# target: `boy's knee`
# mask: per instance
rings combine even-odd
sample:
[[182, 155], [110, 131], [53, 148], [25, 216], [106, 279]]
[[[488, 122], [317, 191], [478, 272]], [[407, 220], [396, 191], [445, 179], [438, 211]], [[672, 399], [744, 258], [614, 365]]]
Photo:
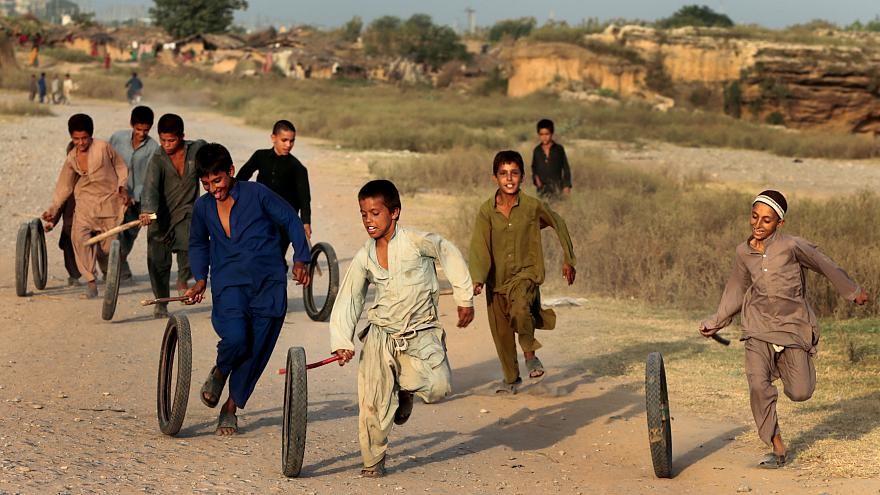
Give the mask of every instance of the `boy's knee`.
[[438, 402], [450, 394], [452, 390], [450, 379], [441, 379], [431, 385], [430, 387], [423, 391], [417, 392], [416, 394], [424, 403], [429, 404]]
[[784, 386], [784, 394], [791, 400], [795, 402], [801, 402], [810, 399], [814, 391], [814, 387], [804, 384], [803, 385], [791, 386]]

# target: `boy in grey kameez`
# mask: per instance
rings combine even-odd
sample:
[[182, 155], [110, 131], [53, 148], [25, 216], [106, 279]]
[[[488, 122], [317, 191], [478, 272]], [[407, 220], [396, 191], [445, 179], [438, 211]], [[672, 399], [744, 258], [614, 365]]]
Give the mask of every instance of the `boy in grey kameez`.
[[787, 452], [778, 423], [776, 408], [778, 393], [772, 382], [779, 378], [783, 381], [785, 394], [793, 401], [806, 401], [812, 396], [816, 383], [814, 359], [819, 338], [817, 319], [806, 301], [804, 268], [812, 269], [828, 278], [842, 297], [862, 305], [869, 297], [843, 270], [813, 244], [801, 238], [780, 233], [777, 229], [783, 225], [787, 206], [784, 196], [777, 191], [769, 190], [761, 193], [753, 200], [751, 218], [752, 234], [747, 241], [737, 246], [735, 263], [715, 315], [701, 323], [700, 333], [708, 337], [730, 324], [734, 316], [741, 311], [746, 371], [750, 392], [751, 407], [760, 438], [774, 450], [758, 466], [765, 468], [777, 468], [785, 464]]
[[365, 305], [368, 286], [374, 283], [376, 296], [367, 313], [369, 326], [357, 335], [363, 343], [358, 373], [359, 433], [365, 476], [382, 476], [392, 422], [399, 425], [405, 423], [411, 413], [413, 394], [428, 404], [440, 400], [451, 392], [451, 372], [446, 354], [445, 333], [439, 322], [438, 305], [439, 286], [434, 263], [438, 260], [453, 287], [453, 296], [458, 307], [458, 327], [464, 328], [473, 320], [472, 285], [466, 262], [457, 248], [439, 235], [408, 230], [397, 225], [400, 209], [399, 193], [387, 179], [368, 182], [358, 194], [363, 223], [371, 239], [356, 254], [342, 282], [330, 320], [331, 350], [342, 358], [341, 365], [353, 358], [356, 326]]

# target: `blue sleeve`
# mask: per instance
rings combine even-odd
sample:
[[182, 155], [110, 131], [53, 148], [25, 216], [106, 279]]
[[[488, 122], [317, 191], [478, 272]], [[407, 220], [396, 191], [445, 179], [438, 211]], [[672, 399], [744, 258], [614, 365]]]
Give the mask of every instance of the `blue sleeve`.
[[258, 187], [261, 206], [266, 213], [279, 228], [285, 229], [294, 249], [293, 261], [307, 263], [311, 260], [309, 247], [306, 238], [302, 222], [296, 212], [287, 201], [266, 187]]
[[191, 270], [196, 281], [201, 280], [207, 281], [210, 261], [209, 232], [205, 220], [204, 202], [195, 201], [191, 222], [188, 254]]

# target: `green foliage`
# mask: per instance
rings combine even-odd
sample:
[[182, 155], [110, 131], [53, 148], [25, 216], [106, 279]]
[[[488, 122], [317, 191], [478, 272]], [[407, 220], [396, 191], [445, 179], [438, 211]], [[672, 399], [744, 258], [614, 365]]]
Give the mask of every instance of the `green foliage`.
[[584, 45], [584, 37], [589, 34], [594, 34], [602, 31], [606, 25], [593, 18], [589, 18], [578, 24], [573, 26], [569, 25], [566, 21], [548, 21], [542, 26], [532, 31], [529, 37], [537, 41], [554, 42], [563, 42]]
[[602, 87], [597, 90], [597, 94], [602, 97], [615, 99], [619, 99], [620, 97], [618, 93], [611, 89]]
[[770, 125], [774, 125], [781, 126], [785, 124], [785, 120], [783, 114], [777, 111], [775, 111], [767, 115], [764, 122]]
[[399, 56], [408, 58], [418, 63], [426, 63], [436, 68], [451, 60], [465, 60], [469, 57], [466, 50], [456, 34], [450, 27], [435, 25], [428, 14], [415, 14], [404, 22], [393, 16], [384, 16], [373, 21], [364, 33], [363, 37], [367, 53], [372, 55]]
[[688, 5], [682, 7], [671, 16], [657, 21], [656, 26], [663, 29], [677, 28], [686, 26], [703, 27], [730, 27], [734, 26], [733, 21], [726, 15], [716, 12], [708, 6]]
[[358, 16], [354, 16], [342, 27], [342, 37], [344, 41], [352, 42], [356, 42], [360, 36], [363, 29], [363, 20]]
[[149, 11], [154, 23], [176, 38], [182, 38], [192, 35], [204, 33], [222, 33], [227, 31], [233, 23], [235, 10], [246, 10], [248, 6], [247, 0], [154, 0], [155, 5]]
[[658, 52], [654, 58], [648, 64], [645, 79], [645, 83], [647, 87], [660, 94], [667, 95], [671, 94], [673, 87], [673, 82], [670, 76], [666, 73], [663, 62], [663, 56]]
[[523, 18], [502, 20], [497, 22], [490, 28], [488, 38], [490, 42], [496, 42], [506, 37], [516, 39], [528, 36], [537, 25], [537, 20], [533, 17], [521, 17]]
[[704, 108], [709, 106], [713, 96], [713, 91], [709, 88], [705, 86], [699, 86], [691, 91], [688, 97], [688, 101], [693, 108]]
[[59, 47], [46, 47], [41, 50], [41, 54], [47, 57], [53, 58], [57, 60], [74, 63], [87, 63], [94, 62], [96, 59], [88, 54], [81, 51]]
[[506, 95], [508, 88], [508, 79], [504, 77], [503, 72], [498, 67], [494, 67], [490, 72], [487, 78], [480, 86], [477, 91], [478, 94], [485, 96], [496, 94]]
[[96, 25], [95, 16], [95, 12], [87, 12], [81, 11], [76, 13], [71, 16], [71, 22], [75, 25], [81, 27], [92, 27]]
[[723, 97], [724, 101], [723, 105], [724, 113], [737, 119], [741, 117], [742, 105], [742, 95], [739, 81], [734, 81], [725, 86]]
[[880, 32], [880, 15], [877, 15], [871, 20], [864, 23], [858, 20], [855, 21], [844, 29], [854, 31]]

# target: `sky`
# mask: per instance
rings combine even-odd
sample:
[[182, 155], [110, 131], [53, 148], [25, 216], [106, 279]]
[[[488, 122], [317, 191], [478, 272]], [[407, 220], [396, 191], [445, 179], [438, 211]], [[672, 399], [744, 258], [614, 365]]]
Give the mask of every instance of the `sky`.
[[[324, 0], [320, 2], [297, 0], [249, 0], [249, 9], [236, 15], [237, 21], [247, 27], [256, 27], [309, 24], [324, 28], [340, 26], [357, 14], [367, 23], [378, 17], [389, 15], [406, 18], [415, 13], [425, 13], [431, 15], [436, 23], [448, 25], [460, 29], [467, 28], [466, 8], [474, 9], [477, 26], [490, 26], [498, 20], [530, 16], [542, 23], [549, 19], [562, 20], [575, 24], [586, 18], [596, 17], [603, 21], [616, 18], [651, 20], [667, 16], [682, 6], [695, 3], [704, 4], [731, 17], [736, 24], [754, 23], [773, 28], [822, 19], [845, 25], [857, 20], [869, 20], [880, 14], [880, 3], [876, 0], [668, 0], [471, 0], [420, 1], [408, 0]], [[101, 20], [131, 16], [140, 12], [142, 16], [153, 3], [148, 0], [77, 0], [88, 11], [95, 11]]]

